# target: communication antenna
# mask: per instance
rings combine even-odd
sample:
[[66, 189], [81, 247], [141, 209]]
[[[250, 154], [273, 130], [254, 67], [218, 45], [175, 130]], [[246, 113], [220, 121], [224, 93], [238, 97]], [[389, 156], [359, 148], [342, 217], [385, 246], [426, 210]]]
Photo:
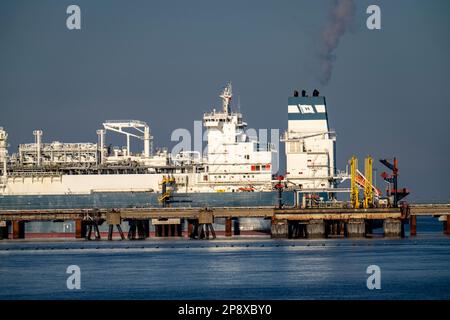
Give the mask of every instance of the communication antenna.
[[240, 99], [240, 95], [238, 95], [237, 102], [237, 107], [238, 113], [241, 113], [241, 108]]
[[230, 108], [232, 96], [232, 87], [231, 80], [224, 88], [220, 96], [222, 98], [223, 110], [224, 113], [229, 114], [230, 112]]

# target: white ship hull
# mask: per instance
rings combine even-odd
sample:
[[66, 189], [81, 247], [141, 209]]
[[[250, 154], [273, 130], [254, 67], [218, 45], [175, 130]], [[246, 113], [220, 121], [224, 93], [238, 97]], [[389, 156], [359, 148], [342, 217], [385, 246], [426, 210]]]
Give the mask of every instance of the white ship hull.
[[[0, 195], [55, 195], [78, 194], [89, 194], [93, 192], [150, 192], [161, 193], [161, 182], [165, 176], [164, 174], [150, 173], [148, 174], [98, 174], [68, 175], [50, 176], [40, 175], [32, 177], [7, 177], [6, 182], [0, 190]], [[173, 174], [177, 186], [175, 192], [187, 193], [202, 192], [238, 192], [242, 190], [242, 187], [248, 185], [248, 181], [244, 180], [231, 179], [221, 182], [208, 182], [202, 181], [204, 174]], [[255, 179], [251, 181], [252, 186], [254, 191], [269, 191], [272, 189], [270, 181], [270, 177], [260, 177], [261, 180]]]

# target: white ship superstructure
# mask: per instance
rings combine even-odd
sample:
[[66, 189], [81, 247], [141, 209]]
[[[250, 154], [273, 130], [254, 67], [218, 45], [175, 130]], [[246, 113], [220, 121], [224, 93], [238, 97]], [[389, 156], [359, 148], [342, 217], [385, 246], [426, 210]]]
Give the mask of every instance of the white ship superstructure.
[[273, 164], [276, 160], [277, 153], [273, 145], [269, 143], [262, 145], [256, 140], [250, 139], [245, 132], [247, 124], [243, 121], [242, 114], [231, 111], [232, 88], [229, 83], [220, 96], [222, 99], [222, 110], [204, 114], [203, 121], [204, 126], [207, 130], [208, 151], [207, 154], [207, 180], [214, 185], [227, 185], [224, 191], [234, 191], [245, 190], [252, 191], [262, 187], [268, 189], [271, 185], [272, 175], [276, 173]]
[[[208, 133], [208, 151], [205, 156], [191, 151], [184, 151], [174, 157], [164, 149], [153, 152], [151, 132], [147, 123], [136, 120], [122, 120], [104, 121], [103, 128], [97, 131], [99, 143], [66, 143], [58, 142], [44, 143], [42, 130], [34, 130], [35, 143], [21, 144], [17, 153], [8, 157], [7, 148], [7, 132], [0, 128], [0, 162], [1, 168], [0, 195], [44, 195], [89, 194], [93, 192], [161, 192], [161, 181], [166, 177], [174, 178], [177, 192], [221, 192], [266, 191], [272, 190], [272, 177], [275, 169], [273, 165], [276, 158], [276, 151], [271, 144], [262, 145], [255, 139], [250, 139], [245, 133], [246, 124], [243, 120], [242, 114], [231, 111], [232, 87], [228, 83], [220, 96], [222, 100], [222, 110], [204, 114], [203, 123]], [[106, 131], [110, 131], [125, 135], [127, 143], [125, 147], [106, 148]], [[132, 137], [143, 141], [144, 147], [141, 153], [135, 154], [130, 151], [130, 141]]]

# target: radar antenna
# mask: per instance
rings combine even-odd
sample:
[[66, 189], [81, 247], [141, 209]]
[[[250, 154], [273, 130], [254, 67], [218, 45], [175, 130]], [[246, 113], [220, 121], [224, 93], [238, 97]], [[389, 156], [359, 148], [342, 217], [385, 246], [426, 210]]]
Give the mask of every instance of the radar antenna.
[[227, 114], [231, 113], [230, 112], [230, 108], [232, 96], [232, 87], [231, 80], [224, 88], [220, 96], [222, 98], [223, 108], [223, 112]]

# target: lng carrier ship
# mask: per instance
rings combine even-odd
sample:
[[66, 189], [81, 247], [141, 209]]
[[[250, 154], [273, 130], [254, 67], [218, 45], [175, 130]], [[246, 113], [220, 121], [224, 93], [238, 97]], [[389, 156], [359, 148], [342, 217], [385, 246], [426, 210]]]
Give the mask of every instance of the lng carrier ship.
[[[222, 108], [203, 114], [203, 125], [207, 132], [207, 151], [203, 154], [197, 151], [181, 151], [174, 155], [164, 149], [153, 151], [153, 139], [148, 123], [135, 120], [122, 120], [104, 121], [102, 129], [97, 130], [98, 143], [43, 142], [43, 130], [34, 130], [35, 143], [20, 144], [18, 152], [8, 155], [7, 132], [0, 127], [0, 209], [126, 208], [165, 207], [273, 206], [282, 202], [284, 206], [292, 206], [307, 198], [324, 203], [335, 201], [338, 184], [349, 177], [347, 173], [337, 171], [335, 161], [336, 135], [329, 127], [325, 98], [315, 89], [311, 97], [303, 90], [300, 95], [297, 90], [288, 100], [288, 127], [281, 140], [286, 144], [286, 171], [283, 177], [278, 176], [278, 151], [272, 143], [263, 143], [245, 133], [247, 125], [241, 113], [232, 110], [232, 86], [229, 82], [220, 94]], [[127, 143], [124, 147], [107, 147], [106, 140], [107, 131], [125, 135]], [[143, 152], [131, 153], [130, 142], [133, 137], [143, 141]], [[283, 186], [283, 193], [279, 192], [280, 181]], [[251, 223], [249, 229], [256, 225]]]

